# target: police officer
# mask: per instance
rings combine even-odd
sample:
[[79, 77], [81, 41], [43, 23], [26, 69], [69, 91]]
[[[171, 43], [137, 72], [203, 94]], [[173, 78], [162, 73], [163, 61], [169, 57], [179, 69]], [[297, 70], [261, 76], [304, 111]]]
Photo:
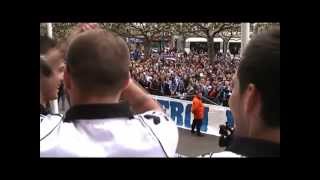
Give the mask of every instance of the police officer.
[[194, 129], [197, 127], [197, 135], [199, 136], [203, 136], [200, 131], [202, 124], [202, 123], [204, 116], [204, 106], [201, 99], [202, 95], [201, 91], [198, 89], [195, 90], [196, 95], [194, 97], [192, 101], [192, 106], [191, 110], [194, 115], [194, 119], [192, 123], [191, 129], [191, 133], [195, 133]]
[[40, 142], [40, 156], [43, 157], [174, 157], [178, 142], [178, 130], [172, 119], [165, 114], [156, 101], [130, 78], [129, 69], [129, 51], [124, 40], [115, 34], [101, 30], [95, 30], [80, 34], [72, 40], [67, 53], [66, 65], [66, 69], [64, 73], [64, 82], [65, 88], [70, 97], [71, 108], [66, 112], [62, 122]]

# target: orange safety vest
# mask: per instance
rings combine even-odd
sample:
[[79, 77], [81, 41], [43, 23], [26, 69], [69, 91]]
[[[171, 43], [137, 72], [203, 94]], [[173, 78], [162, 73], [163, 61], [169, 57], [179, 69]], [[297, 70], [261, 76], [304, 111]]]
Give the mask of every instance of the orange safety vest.
[[194, 96], [193, 100], [192, 101], [192, 106], [191, 110], [194, 115], [194, 118], [200, 120], [202, 120], [204, 117], [204, 106], [201, 100], [201, 99], [198, 98], [198, 96]]

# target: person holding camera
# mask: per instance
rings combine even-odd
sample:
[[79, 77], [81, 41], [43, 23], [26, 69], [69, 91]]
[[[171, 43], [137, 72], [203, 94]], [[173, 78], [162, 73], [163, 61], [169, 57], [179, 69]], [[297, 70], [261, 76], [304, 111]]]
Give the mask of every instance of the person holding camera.
[[250, 41], [245, 50], [239, 67], [232, 80], [232, 93], [229, 100], [230, 109], [234, 118], [235, 126], [235, 130], [233, 135], [233, 139], [231, 143], [224, 152], [214, 153], [210, 157], [280, 157], [280, 27], [275, 27], [268, 31], [257, 35]]

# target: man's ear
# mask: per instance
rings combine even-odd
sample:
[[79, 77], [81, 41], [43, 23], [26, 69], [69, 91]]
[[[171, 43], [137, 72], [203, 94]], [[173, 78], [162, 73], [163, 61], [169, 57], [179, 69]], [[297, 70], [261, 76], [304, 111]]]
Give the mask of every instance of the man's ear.
[[250, 135], [254, 133], [255, 129], [259, 127], [256, 126], [258, 125], [259, 117], [261, 106], [261, 98], [259, 93], [255, 85], [250, 83], [244, 93], [243, 100], [244, 112], [246, 116], [247, 121], [249, 121], [248, 125], [249, 133]]
[[64, 82], [65, 88], [68, 92], [71, 88], [71, 82], [70, 75], [68, 71], [67, 66], [64, 70]]
[[131, 79], [131, 75], [129, 72], [128, 77], [128, 78], [124, 83], [123, 90], [127, 89], [132, 80]]

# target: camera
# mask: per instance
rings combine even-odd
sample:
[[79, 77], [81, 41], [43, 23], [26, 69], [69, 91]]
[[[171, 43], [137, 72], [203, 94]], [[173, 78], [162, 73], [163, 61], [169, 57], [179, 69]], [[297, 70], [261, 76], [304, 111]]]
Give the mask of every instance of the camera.
[[227, 123], [226, 125], [220, 125], [219, 134], [221, 135], [219, 139], [219, 146], [222, 147], [228, 147], [230, 145], [233, 138], [233, 132], [234, 130], [228, 126], [227, 127]]
[[229, 136], [230, 132], [229, 130], [228, 132], [228, 129], [226, 125], [220, 125], [219, 134], [222, 136]]

